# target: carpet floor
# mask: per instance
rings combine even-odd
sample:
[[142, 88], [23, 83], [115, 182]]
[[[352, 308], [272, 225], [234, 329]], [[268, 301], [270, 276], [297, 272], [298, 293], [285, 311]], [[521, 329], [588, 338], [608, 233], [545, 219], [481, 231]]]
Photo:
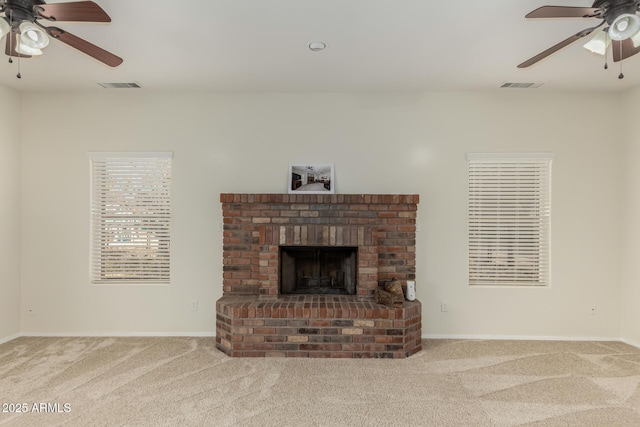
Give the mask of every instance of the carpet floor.
[[0, 345], [0, 425], [21, 426], [315, 426], [640, 426], [640, 349], [618, 342], [502, 341], [477, 340], [424, 340], [422, 351], [406, 359], [338, 359], [230, 358], [216, 350], [213, 338], [63, 338], [23, 337]]

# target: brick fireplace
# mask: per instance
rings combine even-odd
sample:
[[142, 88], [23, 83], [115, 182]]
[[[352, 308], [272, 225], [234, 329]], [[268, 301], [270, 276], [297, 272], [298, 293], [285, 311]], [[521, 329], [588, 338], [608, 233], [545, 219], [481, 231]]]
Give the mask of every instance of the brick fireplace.
[[[421, 350], [421, 302], [405, 301], [402, 307], [390, 307], [377, 304], [374, 299], [375, 289], [381, 284], [394, 278], [403, 282], [415, 279], [415, 225], [419, 197], [414, 195], [227, 194], [221, 194], [223, 221], [223, 297], [216, 302], [216, 347], [230, 356], [329, 357], [358, 357], [403, 358]], [[357, 268], [353, 295], [326, 293], [282, 293], [282, 249], [290, 252], [297, 247], [337, 252], [352, 247]], [[327, 276], [327, 283], [334, 283], [335, 278]]]

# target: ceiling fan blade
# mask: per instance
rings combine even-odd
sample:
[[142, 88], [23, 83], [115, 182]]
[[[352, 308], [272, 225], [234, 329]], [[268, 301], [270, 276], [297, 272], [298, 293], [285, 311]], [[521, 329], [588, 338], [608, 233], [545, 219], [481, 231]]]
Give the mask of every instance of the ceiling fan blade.
[[17, 30], [12, 30], [7, 34], [6, 39], [5, 50], [5, 54], [11, 57], [31, 58], [31, 55], [27, 55], [19, 53], [15, 50], [17, 40], [16, 39]]
[[622, 41], [618, 41], [612, 40], [611, 45], [613, 56], [614, 62], [618, 62], [622, 60], [626, 59], [640, 52], [640, 46], [635, 47], [631, 39], [626, 39]]
[[77, 2], [47, 4], [37, 5], [36, 9], [38, 13], [42, 18], [53, 21], [72, 21], [95, 22], [111, 22], [111, 18], [99, 5], [92, 1], [79, 1]]
[[66, 31], [58, 28], [49, 27], [47, 30], [48, 34], [54, 38], [112, 67], [116, 67], [122, 63], [123, 59], [89, 42]]
[[600, 18], [604, 16], [604, 10], [599, 8], [587, 7], [552, 6], [542, 6], [525, 15], [526, 18], [591, 18], [593, 17]]
[[518, 65], [517, 68], [526, 68], [534, 64], [556, 52], [574, 42], [590, 34], [597, 28], [602, 24], [595, 27], [588, 28], [580, 32], [575, 34], [555, 45], [544, 51], [524, 62]]

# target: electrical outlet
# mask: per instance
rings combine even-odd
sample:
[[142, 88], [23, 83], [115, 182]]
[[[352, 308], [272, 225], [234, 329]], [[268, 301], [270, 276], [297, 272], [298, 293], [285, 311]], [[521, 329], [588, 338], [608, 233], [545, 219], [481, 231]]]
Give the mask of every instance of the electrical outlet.
[[448, 303], [444, 301], [442, 301], [441, 304], [441, 312], [448, 312]]
[[198, 310], [198, 300], [193, 300], [191, 303], [191, 311], [195, 311], [194, 312]]

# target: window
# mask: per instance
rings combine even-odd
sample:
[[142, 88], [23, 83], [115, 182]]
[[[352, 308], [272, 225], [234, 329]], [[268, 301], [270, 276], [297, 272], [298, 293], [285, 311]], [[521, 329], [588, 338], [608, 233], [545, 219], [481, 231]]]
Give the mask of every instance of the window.
[[552, 154], [492, 154], [468, 153], [469, 193], [468, 217], [469, 225], [469, 285], [495, 285], [544, 286], [549, 284], [550, 186]]
[[91, 256], [91, 274], [93, 282], [101, 283], [136, 282], [170, 283], [170, 193], [172, 153], [89, 153], [91, 164]]

